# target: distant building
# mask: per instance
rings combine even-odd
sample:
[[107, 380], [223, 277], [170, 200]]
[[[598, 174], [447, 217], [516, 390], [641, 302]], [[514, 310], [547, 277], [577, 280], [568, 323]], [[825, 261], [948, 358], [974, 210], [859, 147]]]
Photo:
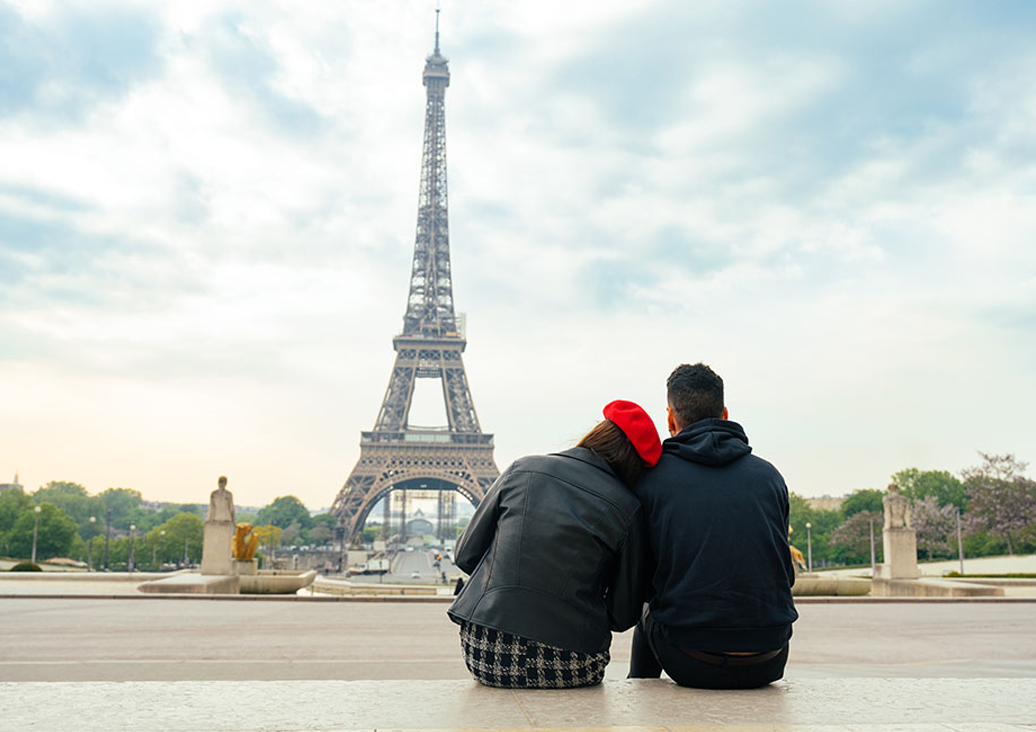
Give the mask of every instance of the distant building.
[[12, 483], [0, 483], [0, 492], [10, 489], [18, 489], [24, 492], [24, 488], [19, 482], [19, 477], [17, 472], [16, 472]]
[[807, 501], [812, 508], [818, 510], [839, 510], [848, 496], [834, 497], [827, 495], [815, 498], [808, 498]]

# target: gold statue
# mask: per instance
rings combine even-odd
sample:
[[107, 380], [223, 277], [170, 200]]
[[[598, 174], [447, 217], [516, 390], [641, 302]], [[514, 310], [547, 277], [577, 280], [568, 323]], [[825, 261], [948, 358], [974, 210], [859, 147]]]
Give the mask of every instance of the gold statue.
[[791, 537], [791, 533], [793, 533], [793, 529], [789, 524], [788, 531], [789, 549], [792, 557], [793, 565], [797, 573], [799, 569], [806, 572], [807, 568], [805, 558], [801, 551], [799, 550], [790, 543]]
[[236, 532], [233, 540], [232, 551], [234, 559], [241, 561], [249, 561], [253, 559], [258, 546], [259, 540], [258, 536], [253, 533], [246, 543], [246, 538], [252, 531], [253, 525], [246, 523], [236, 524]]

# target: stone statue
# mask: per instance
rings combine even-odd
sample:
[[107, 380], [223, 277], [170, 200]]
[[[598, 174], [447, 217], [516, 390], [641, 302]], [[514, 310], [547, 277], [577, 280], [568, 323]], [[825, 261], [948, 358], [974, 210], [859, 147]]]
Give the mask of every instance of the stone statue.
[[902, 495], [897, 484], [893, 483], [888, 486], [888, 492], [883, 499], [884, 515], [884, 530], [911, 528], [909, 505], [909, 500]]
[[235, 560], [242, 561], [251, 561], [254, 557], [258, 546], [259, 540], [257, 535], [253, 533], [246, 542], [246, 537], [252, 532], [253, 526], [247, 523], [237, 524], [233, 544], [233, 556]]
[[218, 478], [218, 488], [210, 494], [210, 504], [204, 525], [201, 575], [232, 575], [231, 555], [233, 534], [235, 529], [233, 494], [226, 489], [227, 479], [224, 475]]
[[232, 493], [226, 489], [227, 481], [227, 476], [220, 476], [218, 480], [218, 488], [210, 494], [210, 502], [206, 521], [227, 521], [234, 522], [235, 514]]
[[[889, 485], [887, 493], [883, 498], [884, 522], [882, 537], [884, 562], [876, 568], [876, 579], [887, 580], [896, 580], [917, 579], [920, 575], [917, 563], [916, 534], [910, 523], [909, 500], [901, 494], [899, 487], [894, 483]], [[882, 594], [885, 590], [875, 593]]]

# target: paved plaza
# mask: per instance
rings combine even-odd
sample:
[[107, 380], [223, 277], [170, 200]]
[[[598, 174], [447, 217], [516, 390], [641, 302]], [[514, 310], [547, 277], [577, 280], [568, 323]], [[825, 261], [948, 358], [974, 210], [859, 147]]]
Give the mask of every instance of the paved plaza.
[[[888, 598], [801, 598], [786, 679], [766, 689], [738, 692], [684, 690], [667, 681], [626, 681], [631, 632], [616, 636], [604, 685], [592, 689], [520, 692], [483, 688], [471, 680], [461, 660], [457, 629], [446, 617], [449, 596], [358, 598], [147, 596], [135, 592], [136, 579], [98, 573], [92, 576], [3, 579], [0, 590], [0, 730], [115, 732], [158, 729], [168, 732], [430, 729], [548, 729], [570, 732], [603, 728], [634, 732], [699, 732], [737, 729], [774, 732], [1036, 732], [1036, 597], [983, 599], [899, 600]], [[406, 560], [419, 565], [424, 559], [415, 553]]]
[[648, 732], [930, 732], [1034, 732], [1036, 725], [1036, 679], [789, 679], [763, 689], [743, 691], [705, 691], [679, 688], [667, 681], [609, 681], [588, 689], [511, 691], [482, 687], [471, 681], [339, 681], [56, 683], [0, 684], [0, 718], [4, 729], [64, 732], [137, 732], [142, 729], [169, 732], [254, 732], [318, 730], [460, 730], [485, 729]]
[[[341, 602], [258, 600], [167, 599], [0, 598], [0, 681], [280, 680], [469, 679], [461, 658], [456, 626], [448, 620], [443, 602]], [[1036, 602], [799, 602], [800, 621], [796, 622], [788, 678], [861, 677], [1036, 677]], [[608, 679], [626, 677], [631, 632], [615, 637]]]

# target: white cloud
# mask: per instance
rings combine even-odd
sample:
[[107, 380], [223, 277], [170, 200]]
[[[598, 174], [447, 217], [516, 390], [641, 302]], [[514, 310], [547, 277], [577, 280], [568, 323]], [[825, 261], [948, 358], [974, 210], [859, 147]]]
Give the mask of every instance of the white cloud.
[[[883, 60], [852, 50], [860, 27], [877, 34], [902, 18], [832, 9], [814, 45], [754, 37], [751, 3], [697, 5], [678, 14], [647, 1], [617, 5], [489, 2], [443, 9], [443, 44], [454, 77], [447, 98], [455, 296], [468, 321], [467, 367], [482, 425], [496, 434], [498, 462], [570, 444], [594, 423], [604, 402], [619, 397], [642, 400], [662, 425], [663, 378], [678, 361], [708, 360], [727, 378], [731, 403], [761, 453], [787, 471], [792, 488], [809, 495], [880, 486], [905, 464], [952, 469], [970, 463], [975, 448], [1024, 453], [1031, 448], [1033, 272], [1033, 59], [1004, 50], [964, 78], [938, 77], [948, 98], [911, 101], [907, 79], [885, 79], [899, 106], [844, 109], [845, 100], [870, 100], [868, 67]], [[29, 486], [53, 479], [81, 480], [92, 490], [124, 484], [168, 500], [202, 500], [216, 474], [231, 474], [239, 502], [260, 503], [292, 491], [313, 507], [328, 505], [357, 458], [359, 432], [372, 426], [388, 376], [405, 300], [415, 220], [424, 96], [419, 73], [431, 43], [432, 4], [369, 2], [301, 9], [241, 2], [135, 4], [158, 23], [158, 68], [66, 119], [39, 120], [33, 108], [0, 119], [0, 264], [12, 269], [0, 298], [0, 397], [10, 418], [0, 430], [0, 475], [18, 468]], [[654, 23], [686, 24], [680, 67], [656, 67], [641, 80], [672, 107], [645, 123], [639, 109], [603, 104], [584, 69], [615, 68], [616, 57], [649, 64], [654, 38], [632, 32]], [[921, 33], [911, 74], [931, 81], [940, 68], [923, 55], [955, 60], [953, 43]], [[10, 4], [40, 28], [61, 19], [64, 5]], [[1011, 406], [989, 421], [990, 401]], [[31, 233], [46, 231], [50, 244], [32, 244]]]

